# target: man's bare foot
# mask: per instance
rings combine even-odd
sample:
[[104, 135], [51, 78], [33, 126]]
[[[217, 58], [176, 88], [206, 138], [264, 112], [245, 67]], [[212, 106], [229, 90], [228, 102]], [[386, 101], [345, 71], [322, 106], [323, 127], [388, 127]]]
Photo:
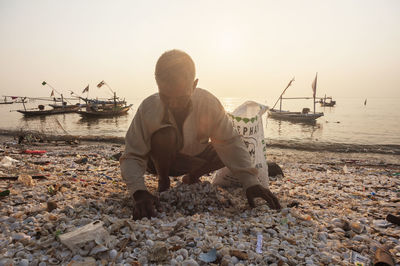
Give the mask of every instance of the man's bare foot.
[[190, 185], [193, 184], [198, 183], [200, 182], [199, 178], [194, 178], [189, 175], [190, 174], [185, 174], [182, 178], [182, 183]]
[[170, 187], [170, 181], [169, 177], [165, 177], [163, 178], [159, 177], [158, 182], [158, 191], [161, 192], [168, 190]]

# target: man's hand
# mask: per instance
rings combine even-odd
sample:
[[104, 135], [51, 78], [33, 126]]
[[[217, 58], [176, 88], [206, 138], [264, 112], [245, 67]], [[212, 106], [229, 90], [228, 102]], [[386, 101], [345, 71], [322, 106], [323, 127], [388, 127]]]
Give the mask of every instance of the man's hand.
[[260, 185], [255, 185], [250, 187], [246, 189], [246, 194], [250, 207], [254, 208], [255, 204], [254, 199], [258, 197], [260, 197], [267, 201], [268, 206], [272, 209], [276, 209], [277, 210], [281, 209], [281, 207], [279, 201], [275, 195], [267, 188], [264, 187]]
[[155, 196], [145, 190], [137, 190], [133, 195], [133, 197], [135, 201], [135, 203], [133, 211], [133, 219], [135, 220], [139, 220], [145, 217], [149, 218], [157, 216], [156, 215], [156, 211], [155, 207], [159, 208], [160, 206], [159, 199]]

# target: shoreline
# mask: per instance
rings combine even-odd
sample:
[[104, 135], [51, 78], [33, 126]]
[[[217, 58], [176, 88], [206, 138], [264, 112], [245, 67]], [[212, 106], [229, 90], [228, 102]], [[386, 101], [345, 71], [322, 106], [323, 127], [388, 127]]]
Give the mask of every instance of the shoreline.
[[[307, 151], [324, 152], [322, 151], [333, 152], [368, 153], [400, 155], [400, 145], [394, 144], [351, 144], [345, 143], [301, 141], [287, 140], [275, 140], [266, 138], [267, 147], [270, 148], [291, 149], [303, 151]], [[74, 141], [72, 140], [91, 142], [98, 142], [120, 144], [124, 144], [124, 137], [119, 137], [96, 135], [83, 136], [81, 135], [55, 135], [32, 131], [10, 130], [0, 129], [0, 136], [9, 136], [16, 137], [20, 135], [27, 135], [29, 134], [41, 137], [47, 141]]]

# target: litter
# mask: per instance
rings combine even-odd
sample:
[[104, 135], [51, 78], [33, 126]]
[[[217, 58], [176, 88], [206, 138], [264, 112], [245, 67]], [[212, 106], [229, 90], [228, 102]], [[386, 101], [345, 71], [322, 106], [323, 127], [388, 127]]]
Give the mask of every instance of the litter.
[[263, 253], [262, 252], [263, 239], [263, 235], [262, 234], [258, 234], [257, 237], [257, 243], [256, 252], [259, 254]]
[[199, 255], [199, 259], [204, 262], [206, 263], [210, 263], [215, 261], [217, 258], [217, 250], [214, 248], [212, 249], [206, 253], [202, 253]]
[[0, 166], [5, 167], [9, 167], [13, 165], [15, 163], [19, 162], [19, 161], [12, 158], [8, 156], [4, 156], [2, 160], [0, 162]]
[[60, 242], [66, 246], [73, 251], [77, 249], [79, 245], [87, 242], [94, 241], [97, 243], [103, 243], [108, 245], [109, 240], [109, 236], [108, 232], [104, 229], [102, 221], [97, 220], [84, 226], [77, 229], [71, 232], [59, 235]]

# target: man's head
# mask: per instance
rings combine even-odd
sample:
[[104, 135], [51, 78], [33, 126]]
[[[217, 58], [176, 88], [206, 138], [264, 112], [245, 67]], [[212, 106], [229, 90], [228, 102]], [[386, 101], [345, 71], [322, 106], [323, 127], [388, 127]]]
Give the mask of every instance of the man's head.
[[178, 111], [186, 109], [190, 101], [190, 97], [197, 85], [197, 78], [195, 81], [195, 66], [193, 61], [189, 55], [182, 51], [178, 50], [170, 50], [161, 55], [157, 62], [155, 70], [155, 76], [161, 99], [172, 111]]

